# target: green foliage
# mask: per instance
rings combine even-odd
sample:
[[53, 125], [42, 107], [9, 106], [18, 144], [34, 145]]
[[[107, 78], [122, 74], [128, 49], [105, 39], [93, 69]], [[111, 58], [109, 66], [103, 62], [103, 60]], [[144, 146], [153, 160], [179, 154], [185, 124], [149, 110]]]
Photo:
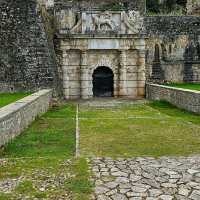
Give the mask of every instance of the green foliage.
[[165, 0], [164, 3], [161, 4], [159, 1], [160, 0], [147, 0], [147, 11], [148, 15], [163, 14], [180, 15], [180, 12], [182, 15], [185, 11], [186, 5], [186, 0]]
[[159, 0], [147, 0], [147, 6], [146, 4], [147, 8], [147, 11], [151, 13], [159, 13], [160, 11], [160, 9]]

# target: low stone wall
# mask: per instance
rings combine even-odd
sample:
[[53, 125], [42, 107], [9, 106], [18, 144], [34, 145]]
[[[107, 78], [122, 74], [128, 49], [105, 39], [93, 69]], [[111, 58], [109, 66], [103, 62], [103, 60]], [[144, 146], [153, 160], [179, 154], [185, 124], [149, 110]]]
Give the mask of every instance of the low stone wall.
[[178, 107], [186, 110], [192, 112], [200, 114], [200, 91], [196, 91], [192, 90], [175, 88], [174, 87], [164, 86], [156, 84], [151, 84], [147, 83], [146, 86], [146, 98], [152, 100], [163, 100], [167, 101], [172, 104]]
[[24, 98], [8, 105], [0, 109], [0, 146], [4, 145], [5, 144], [10, 140], [20, 134], [24, 129], [28, 127], [28, 125], [35, 120], [35, 118], [48, 110], [51, 101], [52, 95], [52, 90], [42, 90], [38, 92]]

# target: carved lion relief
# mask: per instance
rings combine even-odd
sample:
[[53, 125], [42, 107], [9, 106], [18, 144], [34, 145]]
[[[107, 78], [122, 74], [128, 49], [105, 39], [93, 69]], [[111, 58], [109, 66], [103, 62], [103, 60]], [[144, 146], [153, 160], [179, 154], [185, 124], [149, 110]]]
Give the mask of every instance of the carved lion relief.
[[126, 12], [127, 11], [118, 12], [110, 11], [102, 12], [98, 11], [90, 12], [91, 11], [78, 12], [71, 10], [62, 10], [60, 14], [60, 19], [61, 29], [71, 33], [73, 34], [78, 33], [86, 34], [84, 33], [100, 33], [113, 32], [125, 34], [136, 34], [140, 33], [143, 29], [143, 18], [140, 14], [139, 11], [134, 11], [134, 10]]
[[139, 11], [135, 11], [133, 10], [126, 13], [124, 10], [122, 13], [122, 21], [124, 25], [123, 29], [124, 33], [131, 34], [138, 34], [141, 30], [142, 32], [143, 26], [143, 17], [141, 17]]
[[92, 20], [95, 32], [96, 31], [114, 31], [116, 27], [115, 23], [112, 18], [112, 13], [106, 12], [104, 13], [97, 14], [92, 16]]

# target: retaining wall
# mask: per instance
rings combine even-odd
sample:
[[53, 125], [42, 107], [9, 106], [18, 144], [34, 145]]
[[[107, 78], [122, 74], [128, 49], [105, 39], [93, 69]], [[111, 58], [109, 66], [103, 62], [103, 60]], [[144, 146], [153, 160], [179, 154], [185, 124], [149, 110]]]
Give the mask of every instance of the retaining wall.
[[10, 140], [18, 135], [26, 128], [30, 125], [30, 123], [34, 121], [36, 117], [44, 113], [48, 110], [51, 101], [52, 95], [52, 90], [42, 90], [38, 92], [24, 98], [8, 105], [0, 109], [0, 146], [4, 145], [5, 144]]
[[164, 100], [182, 109], [184, 109], [188, 111], [200, 114], [200, 91], [196, 91], [187, 89], [182, 89], [166, 86], [164, 86], [156, 84], [151, 84], [147, 83], [146, 86], [146, 98], [152, 100]]

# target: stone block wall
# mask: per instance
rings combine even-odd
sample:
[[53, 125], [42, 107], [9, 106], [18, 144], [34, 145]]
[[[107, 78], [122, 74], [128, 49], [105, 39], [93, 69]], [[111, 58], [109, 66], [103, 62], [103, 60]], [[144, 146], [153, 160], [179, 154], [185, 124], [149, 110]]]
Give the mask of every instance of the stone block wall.
[[167, 81], [178, 82], [182, 81], [193, 82], [200, 82], [200, 21], [200, 17], [194, 16], [155, 16], [153, 17], [145, 17], [145, 23], [146, 33], [148, 37], [146, 41], [146, 75], [148, 80], [159, 82]]
[[57, 71], [55, 61], [55, 57], [54, 53], [53, 45], [49, 45], [48, 34], [45, 29], [45, 25], [40, 11], [37, 6], [36, 0], [31, 0], [27, 1], [21, 0], [2, 0], [0, 3], [0, 73], [0, 92], [11, 91], [33, 91], [44, 88], [51, 88], [56, 87], [57, 82], [56, 75]]
[[47, 111], [50, 105], [51, 100], [52, 96], [52, 90], [42, 90], [38, 92], [24, 98], [6, 106], [0, 109], [0, 146], [4, 145], [5, 144], [18, 135], [26, 128], [30, 125], [30, 123], [34, 121], [36, 117]]
[[155, 84], [148, 84], [150, 83], [146, 84], [146, 98], [152, 100], [164, 100], [182, 109], [199, 114], [200, 114], [200, 91], [196, 91], [192, 90], [182, 89], [166, 86]]

